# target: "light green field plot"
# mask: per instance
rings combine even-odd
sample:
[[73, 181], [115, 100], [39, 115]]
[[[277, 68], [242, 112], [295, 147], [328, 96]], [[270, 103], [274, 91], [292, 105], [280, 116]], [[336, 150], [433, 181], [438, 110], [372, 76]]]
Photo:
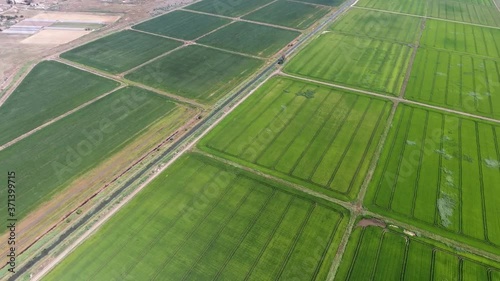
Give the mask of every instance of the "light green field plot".
[[4, 144], [58, 116], [75, 108], [86, 102], [115, 88], [119, 85], [117, 82], [100, 77], [54, 61], [44, 61], [36, 65], [32, 70], [17, 88], [0, 108], [0, 144]]
[[366, 37], [370, 37], [400, 42], [411, 43], [415, 42], [420, 24], [421, 20], [420, 18], [375, 11], [370, 11], [362, 9], [352, 9], [337, 21], [328, 29], [333, 31]]
[[412, 48], [404, 44], [398, 44], [374, 39], [342, 35], [330, 32], [323, 34], [312, 42], [292, 59], [284, 68], [287, 73], [318, 79], [328, 82], [333, 82], [387, 94], [397, 95], [402, 85]]
[[380, 161], [368, 190], [366, 204], [372, 210], [423, 227], [441, 234], [489, 251], [500, 254], [500, 221], [498, 217], [500, 210], [500, 141], [500, 125], [482, 122], [417, 107], [400, 106], [396, 113], [395, 120], [384, 148]]
[[500, 29], [488, 28], [471, 25], [428, 19], [419, 45], [453, 51], [464, 52], [486, 56], [494, 58], [500, 58]]
[[299, 0], [297, 1], [306, 3], [322, 5], [329, 6], [340, 6], [346, 0]]
[[[135, 88], [124, 88], [103, 98], [88, 106], [58, 121], [5, 149], [0, 152], [0, 169], [4, 171], [15, 171], [17, 180], [16, 199], [16, 216], [21, 218], [49, 199], [76, 178], [94, 167], [114, 153], [118, 151], [155, 121], [177, 110], [176, 104], [164, 97]], [[7, 214], [7, 204], [0, 204], [0, 218], [5, 221]], [[0, 195], [7, 199], [7, 189], [0, 189]]]
[[284, 0], [280, 0], [270, 5], [256, 11], [244, 17], [246, 19], [267, 23], [279, 25], [293, 28], [302, 29], [307, 28], [330, 11], [328, 8]]
[[245, 22], [235, 22], [223, 28], [198, 40], [197, 43], [225, 49], [232, 51], [244, 53], [264, 57], [268, 57], [274, 54], [300, 35], [300, 32], [288, 30], [267, 26]]
[[416, 0], [386, 0], [382, 1], [378, 0], [359, 0], [356, 5], [356, 6], [374, 9], [381, 10], [403, 13], [419, 15], [426, 15], [426, 6], [428, 1]]
[[420, 48], [417, 53], [406, 92], [405, 97], [411, 99], [454, 109], [475, 114], [499, 118], [500, 116], [500, 60], [473, 56], [428, 48]]
[[128, 79], [170, 92], [174, 94], [205, 103], [213, 103], [245, 79], [264, 63], [257, 59], [199, 46], [189, 46], [178, 50], [164, 57], [154, 61], [125, 76]]
[[60, 57], [70, 60], [102, 70], [112, 73], [119, 73], [128, 70], [164, 53], [182, 45], [181, 42], [135, 31], [129, 30], [126, 30], [110, 35], [63, 53]]
[[396, 231], [373, 226], [355, 228], [350, 238], [340, 266], [334, 280], [456, 280], [473, 281], [480, 280], [489, 281], [500, 280], [500, 264], [496, 262], [472, 255], [463, 253], [458, 253], [454, 250], [436, 242], [427, 239], [408, 236]]
[[293, 193], [280, 186], [197, 154], [188, 154], [177, 161], [150, 184], [87, 241], [78, 248], [47, 276], [45, 280], [151, 280], [156, 279], [185, 280], [325, 280], [347, 221], [347, 211], [332, 204], [314, 201], [302, 193]]
[[445, 19], [467, 23], [472, 23], [496, 27], [500, 27], [500, 12], [493, 6], [478, 5], [455, 1], [429, 1], [429, 6], [427, 16]]
[[193, 40], [221, 26], [230, 22], [230, 20], [224, 18], [202, 14], [179, 10], [177, 10], [134, 26], [132, 27], [135, 29], [158, 34], [187, 40]]
[[214, 14], [235, 17], [243, 15], [271, 2], [273, 0], [254, 0], [250, 1], [220, 0], [205, 0], [189, 6], [186, 9]]
[[355, 197], [364, 178], [388, 116], [388, 112], [392, 104], [388, 101], [361, 96], [309, 83], [300, 82], [292, 79], [278, 77], [269, 81], [222, 122], [200, 142], [200, 148], [214, 154], [252, 167], [334, 197], [349, 200]]

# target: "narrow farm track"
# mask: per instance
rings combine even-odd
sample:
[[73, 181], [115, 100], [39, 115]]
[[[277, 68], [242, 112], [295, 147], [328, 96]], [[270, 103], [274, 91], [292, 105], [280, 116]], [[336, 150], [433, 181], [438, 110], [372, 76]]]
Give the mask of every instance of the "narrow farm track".
[[500, 120], [498, 119], [477, 115], [446, 108], [431, 105], [420, 102], [409, 100], [403, 98], [380, 94], [368, 91], [350, 87], [345, 86], [337, 84], [320, 81], [309, 78], [294, 75], [286, 73], [280, 72], [279, 75], [296, 79], [324, 85], [332, 87], [337, 88], [343, 89], [355, 92], [374, 96], [399, 102], [403, 103], [416, 105], [433, 109], [443, 111], [450, 113], [464, 116], [483, 120], [496, 123], [500, 123]]
[[[118, 197], [129, 186], [142, 177], [163, 158], [175, 151], [177, 152], [174, 157], [159, 170], [154, 176], [150, 177], [136, 189], [131, 195], [126, 197], [121, 203], [106, 214], [106, 218], [110, 217], [118, 211], [123, 205], [129, 201], [143, 188], [174, 161], [189, 149], [228, 114], [249, 96], [268, 79], [277, 73], [275, 70], [275, 64], [271, 64], [257, 74], [249, 81], [238, 89], [239, 90], [220, 104], [200, 122], [193, 127], [190, 131], [181, 137], [168, 149], [159, 156], [156, 161], [150, 163], [144, 166], [142, 170], [137, 173], [110, 196], [110, 198], [95, 208], [93, 214], [98, 213], [106, 207], [107, 203]], [[338, 8], [339, 9], [328, 15], [326, 19], [312, 30], [310, 33], [304, 34], [294, 46], [288, 49], [285, 53], [289, 55], [295, 52], [313, 37], [318, 34], [329, 24], [357, 3], [357, 0], [351, 0]], [[62, 233], [57, 243], [47, 246], [43, 252], [18, 269], [17, 277], [25, 273], [38, 263], [46, 258], [60, 242], [77, 231], [78, 227], [90, 222], [93, 218], [92, 214], [82, 219], [76, 226]], [[68, 254], [94, 232], [104, 221], [99, 220], [98, 224], [87, 231], [73, 243], [47, 265], [43, 269], [33, 280], [39, 280]], [[184, 142], [200, 131], [200, 135], [186, 144]], [[238, 101], [228, 109], [227, 106], [233, 102]], [[244, 93], [250, 89], [249, 93]], [[208, 127], [203, 127], [208, 123]], [[261, 81], [256, 85], [257, 81]]]
[[180, 103], [189, 105], [194, 106], [200, 108], [205, 108], [206, 106], [199, 103], [195, 101], [188, 99], [151, 87], [145, 85], [137, 82], [130, 81], [126, 79], [122, 78], [117, 75], [113, 75], [93, 69], [73, 62], [62, 58], [59, 58], [54, 60], [79, 69], [85, 71], [110, 79], [114, 80], [122, 84], [129, 86], [133, 86], [154, 92], [158, 94], [166, 96]]
[[75, 112], [94, 103], [95, 102], [107, 96], [112, 93], [121, 89], [125, 87], [126, 86], [122, 84], [121, 86], [103, 94], [103, 95], [97, 97], [89, 101], [84, 103], [77, 107], [41, 125], [6, 143], [5, 144], [0, 146], [0, 151], [1, 151], [9, 147], [31, 135], [42, 129]]
[[[251, 23], [261, 25], [272, 27], [282, 29], [299, 32], [302, 32], [303, 30], [288, 27], [272, 24], [255, 21], [244, 19], [242, 19], [243, 15], [240, 17], [233, 17], [218, 15], [213, 14], [205, 12], [198, 11], [186, 9], [180, 9], [187, 12], [191, 12], [200, 14], [214, 16], [227, 19], [233, 20], [234, 22], [238, 21]], [[272, 2], [268, 4], [272, 4], [274, 2]], [[263, 7], [258, 7], [261, 8]]]
[[434, 17], [418, 15], [391, 11], [384, 10], [365, 7], [356, 6], [355, 8], [359, 9], [368, 10], [387, 13], [395, 14], [399, 15], [415, 17], [419, 18], [423, 18], [441, 21], [449, 22], [454, 23], [458, 23], [462, 24], [475, 26], [489, 28], [496, 29], [500, 29], [500, 27], [493, 26], [474, 23], [459, 21], [453, 20]]

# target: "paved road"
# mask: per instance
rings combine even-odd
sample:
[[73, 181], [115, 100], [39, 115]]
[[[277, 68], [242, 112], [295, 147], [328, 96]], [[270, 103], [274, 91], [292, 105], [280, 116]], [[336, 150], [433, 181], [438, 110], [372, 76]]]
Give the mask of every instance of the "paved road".
[[[86, 214], [79, 222], [68, 229], [63, 233], [49, 246], [45, 248], [35, 257], [22, 266], [18, 268], [16, 273], [10, 276], [9, 280], [14, 280], [27, 272], [37, 263], [51, 254], [54, 249], [83, 225], [94, 219], [94, 215], [98, 213], [105, 208], [117, 197], [125, 190], [139, 179], [147, 175], [150, 169], [161, 163], [163, 159], [181, 148], [186, 140], [188, 140], [193, 136], [208, 130], [207, 126], [221, 120], [224, 115], [226, 107], [240, 98], [246, 95], [247, 91], [255, 88], [264, 77], [270, 77], [275, 73], [276, 63], [272, 63], [267, 67], [256, 75], [235, 93], [213, 109], [205, 118], [196, 125], [186, 134], [181, 137], [169, 148], [158, 157], [156, 161], [147, 164], [138, 172], [111, 195], [106, 199], [101, 202], [90, 212]], [[320, 24], [309, 33], [304, 35], [296, 44], [284, 53], [288, 56], [290, 55], [311, 38], [319, 33], [323, 28], [341, 15], [355, 4], [358, 0], [350, 0], [346, 2]], [[196, 139], [189, 144], [196, 142]], [[150, 180], [155, 178], [151, 176]]]

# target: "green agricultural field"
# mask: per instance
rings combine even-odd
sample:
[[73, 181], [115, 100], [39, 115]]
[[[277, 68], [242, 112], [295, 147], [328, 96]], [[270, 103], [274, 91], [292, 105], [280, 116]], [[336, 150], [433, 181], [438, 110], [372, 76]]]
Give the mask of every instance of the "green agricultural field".
[[301, 29], [306, 29], [319, 19], [328, 13], [330, 10], [329, 8], [289, 1], [281, 0], [256, 11], [244, 17], [244, 19], [252, 20], [272, 24]]
[[346, 0], [299, 0], [297, 1], [306, 3], [322, 5], [329, 6], [340, 6]]
[[429, 6], [427, 16], [432, 17], [445, 19], [467, 23], [472, 23], [496, 27], [500, 27], [500, 12], [493, 6], [488, 6], [478, 5], [456, 1], [429, 1]]
[[417, 40], [417, 36], [421, 21], [419, 18], [388, 13], [375, 11], [370, 11], [362, 9], [352, 9], [332, 25], [328, 30], [354, 35], [361, 36], [406, 43], [413, 43]]
[[[22, 218], [85, 172], [91, 169], [114, 153], [118, 151], [147, 128], [150, 124], [176, 110], [176, 104], [165, 97], [135, 88], [125, 88], [117, 91], [35, 133], [0, 152], [0, 159], [8, 159], [8, 161], [0, 161], [0, 169], [4, 171], [15, 171], [17, 176], [16, 206], [18, 219]], [[3, 203], [0, 207], [0, 218], [6, 222], [7, 205]], [[7, 198], [6, 189], [0, 189], [0, 196]]]
[[500, 125], [457, 116], [412, 106], [399, 106], [379, 163], [368, 191], [365, 204], [372, 210], [433, 231], [442, 235], [500, 254], [500, 221], [498, 217], [500, 210], [500, 191], [498, 183], [500, 182]]
[[270, 80], [226, 118], [200, 142], [200, 148], [214, 154], [305, 186], [313, 190], [345, 200], [354, 199], [364, 179], [376, 147], [386, 123], [391, 102], [350, 93], [310, 83], [305, 83], [292, 79], [276, 77]]
[[190, 280], [325, 280], [327, 276], [340, 239], [347, 222], [348, 211], [332, 204], [313, 199], [302, 193], [289, 191], [284, 187], [198, 154], [188, 154], [177, 161], [142, 191], [97, 232], [66, 258], [47, 276], [45, 280], [151, 280], [155, 279]]
[[233, 17], [241, 16], [259, 8], [260, 7], [269, 3], [274, 0], [258, 0], [246, 1], [224, 0], [204, 0], [194, 4], [187, 7], [186, 9], [208, 13]]
[[391, 11], [395, 12], [411, 14], [420, 15], [424, 16], [426, 13], [426, 6], [428, 1], [416, 0], [383, 0], [385, 1], [377, 0], [359, 0], [356, 6], [368, 8], [373, 9]]
[[170, 93], [209, 104], [215, 103], [219, 98], [244, 80], [263, 64], [263, 61], [257, 59], [235, 54], [200, 46], [193, 45], [178, 50], [170, 54], [144, 66], [125, 76], [128, 79], [170, 92]]
[[465, 253], [460, 253], [439, 243], [427, 239], [408, 236], [399, 231], [373, 226], [366, 227], [356, 227], [351, 235], [341, 263], [334, 280], [441, 280], [463, 280], [467, 281], [482, 280], [488, 281], [500, 280], [500, 263]]
[[246, 22], [235, 22], [221, 29], [198, 40], [197, 43], [203, 44], [228, 50], [238, 52], [264, 57], [268, 57], [274, 54], [286, 46], [290, 42], [299, 36], [300, 32], [288, 30]]
[[500, 116], [500, 82], [499, 78], [500, 74], [500, 59], [491, 59], [465, 54], [456, 53], [440, 50], [420, 48], [417, 53], [405, 95], [406, 98], [427, 103], [441, 106], [475, 114], [499, 118]]
[[61, 54], [61, 57], [73, 61], [99, 69], [111, 73], [120, 73], [137, 66], [162, 54], [182, 45], [181, 42], [135, 31], [129, 30], [125, 30], [102, 38], [71, 50], [65, 53]]
[[221, 26], [230, 22], [230, 20], [224, 18], [180, 10], [177, 10], [134, 26], [132, 27], [135, 29], [181, 39], [188, 40], [193, 40]]
[[284, 70], [288, 73], [322, 80], [328, 82], [333, 82], [367, 90], [386, 94], [397, 95], [402, 85], [411, 53], [411, 48], [405, 44], [398, 44], [380, 40], [360, 37], [350, 36], [328, 32], [323, 34], [308, 45], [289, 62], [285, 66]]
[[436, 48], [459, 52], [464, 52], [472, 54], [487, 56], [494, 58], [500, 58], [500, 29], [488, 28], [471, 25], [429, 19], [426, 21], [426, 25], [420, 43], [423, 46]]
[[36, 65], [32, 70], [17, 88], [0, 108], [0, 144], [4, 144], [60, 115], [73, 109], [119, 86], [117, 82], [53, 61], [44, 61]]

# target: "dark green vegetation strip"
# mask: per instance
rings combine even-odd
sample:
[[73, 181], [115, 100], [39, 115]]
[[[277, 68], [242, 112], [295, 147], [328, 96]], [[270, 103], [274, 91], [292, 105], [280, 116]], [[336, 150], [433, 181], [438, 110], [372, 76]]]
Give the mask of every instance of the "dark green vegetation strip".
[[94, 235], [78, 248], [47, 276], [48, 281], [68, 279], [76, 280], [103, 279], [150, 280], [156, 278], [178, 280], [325, 280], [347, 220], [347, 211], [330, 203], [319, 203], [298, 192], [289, 192], [286, 188], [197, 154], [188, 154], [178, 160], [135, 197]]
[[300, 35], [300, 32], [288, 30], [246, 22], [235, 22], [215, 32], [204, 37], [197, 41], [198, 43], [225, 49], [233, 51], [265, 57], [269, 57], [287, 45], [291, 41]]
[[119, 86], [118, 82], [112, 81], [90, 73], [82, 71], [64, 64], [52, 61], [44, 61], [36, 65], [32, 70], [17, 88], [0, 108], [0, 144], [4, 144], [58, 116], [75, 108], [86, 102], [95, 98]]
[[310, 83], [300, 82], [292, 79], [276, 77], [270, 80], [226, 118], [200, 142], [200, 148], [216, 155], [230, 159], [296, 183], [325, 194], [346, 200], [354, 199], [366, 174], [371, 159], [385, 124], [391, 104], [390, 102], [352, 94]]
[[256, 59], [200, 46], [189, 46], [173, 52], [166, 56], [144, 66], [126, 76], [127, 79], [134, 80], [153, 87], [161, 89], [180, 96], [210, 104], [218, 100], [222, 95], [240, 83], [262, 65], [263, 61]]
[[333, 82], [380, 93], [397, 95], [402, 85], [411, 52], [411, 48], [405, 44], [398, 44], [375, 39], [351, 36], [327, 32], [316, 39], [300, 52], [285, 66], [285, 72], [322, 80], [328, 82]]
[[364, 10], [362, 9], [352, 9], [339, 20], [334, 23], [328, 30], [365, 37], [370, 37], [387, 40], [406, 43], [411, 43], [415, 42], [421, 20], [419, 18], [400, 15], [382, 12]]
[[246, 0], [205, 0], [189, 6], [186, 9], [227, 16], [236, 17], [250, 12], [255, 9], [268, 3], [274, 0], [254, 0], [250, 1]]
[[[128, 142], [145, 130], [149, 124], [166, 115], [176, 108], [176, 104], [165, 97], [136, 88], [124, 88], [56, 122], [0, 152], [0, 159], [9, 159], [9, 161], [0, 161], [0, 169], [4, 171], [11, 170], [16, 171], [17, 179], [17, 199], [16, 207], [19, 220], [42, 203], [58, 192], [76, 178], [97, 165], [125, 146]], [[5, 221], [7, 213], [7, 205], [3, 203], [0, 207], [0, 218]], [[6, 198], [6, 189], [0, 189], [0, 196]]]
[[230, 20], [219, 17], [185, 11], [177, 10], [134, 26], [132, 27], [135, 29], [186, 40], [193, 40], [221, 26], [230, 22]]
[[323, 7], [316, 6], [289, 1], [281, 0], [256, 11], [244, 17], [244, 19], [279, 25], [299, 29], [306, 29], [319, 19], [328, 13], [330, 9]]
[[489, 251], [500, 255], [500, 221], [498, 217], [500, 210], [500, 191], [499, 187], [500, 177], [500, 126], [458, 116], [411, 106], [400, 106], [396, 113], [395, 120], [367, 194], [366, 205], [371, 209], [385, 215], [400, 219], [404, 221]]
[[492, 59], [461, 53], [450, 52], [445, 50], [438, 50], [430, 48], [419, 48], [408, 85], [405, 97], [414, 100], [480, 115], [498, 118], [500, 117], [500, 84], [500, 59]]
[[445, 246], [429, 240], [405, 235], [395, 231], [373, 226], [355, 228], [350, 238], [335, 280], [482, 280], [489, 281], [496, 280], [500, 274], [500, 263], [464, 253], [459, 253]]
[[110, 35], [63, 53], [60, 57], [112, 73], [120, 73], [130, 69], [173, 49], [182, 45], [181, 42], [139, 32], [130, 30], [126, 30]]
[[496, 58], [500, 58], [500, 29], [480, 27], [466, 24], [462, 24], [428, 19], [426, 24], [420, 44], [423, 46], [449, 50], [450, 51], [463, 52]]

